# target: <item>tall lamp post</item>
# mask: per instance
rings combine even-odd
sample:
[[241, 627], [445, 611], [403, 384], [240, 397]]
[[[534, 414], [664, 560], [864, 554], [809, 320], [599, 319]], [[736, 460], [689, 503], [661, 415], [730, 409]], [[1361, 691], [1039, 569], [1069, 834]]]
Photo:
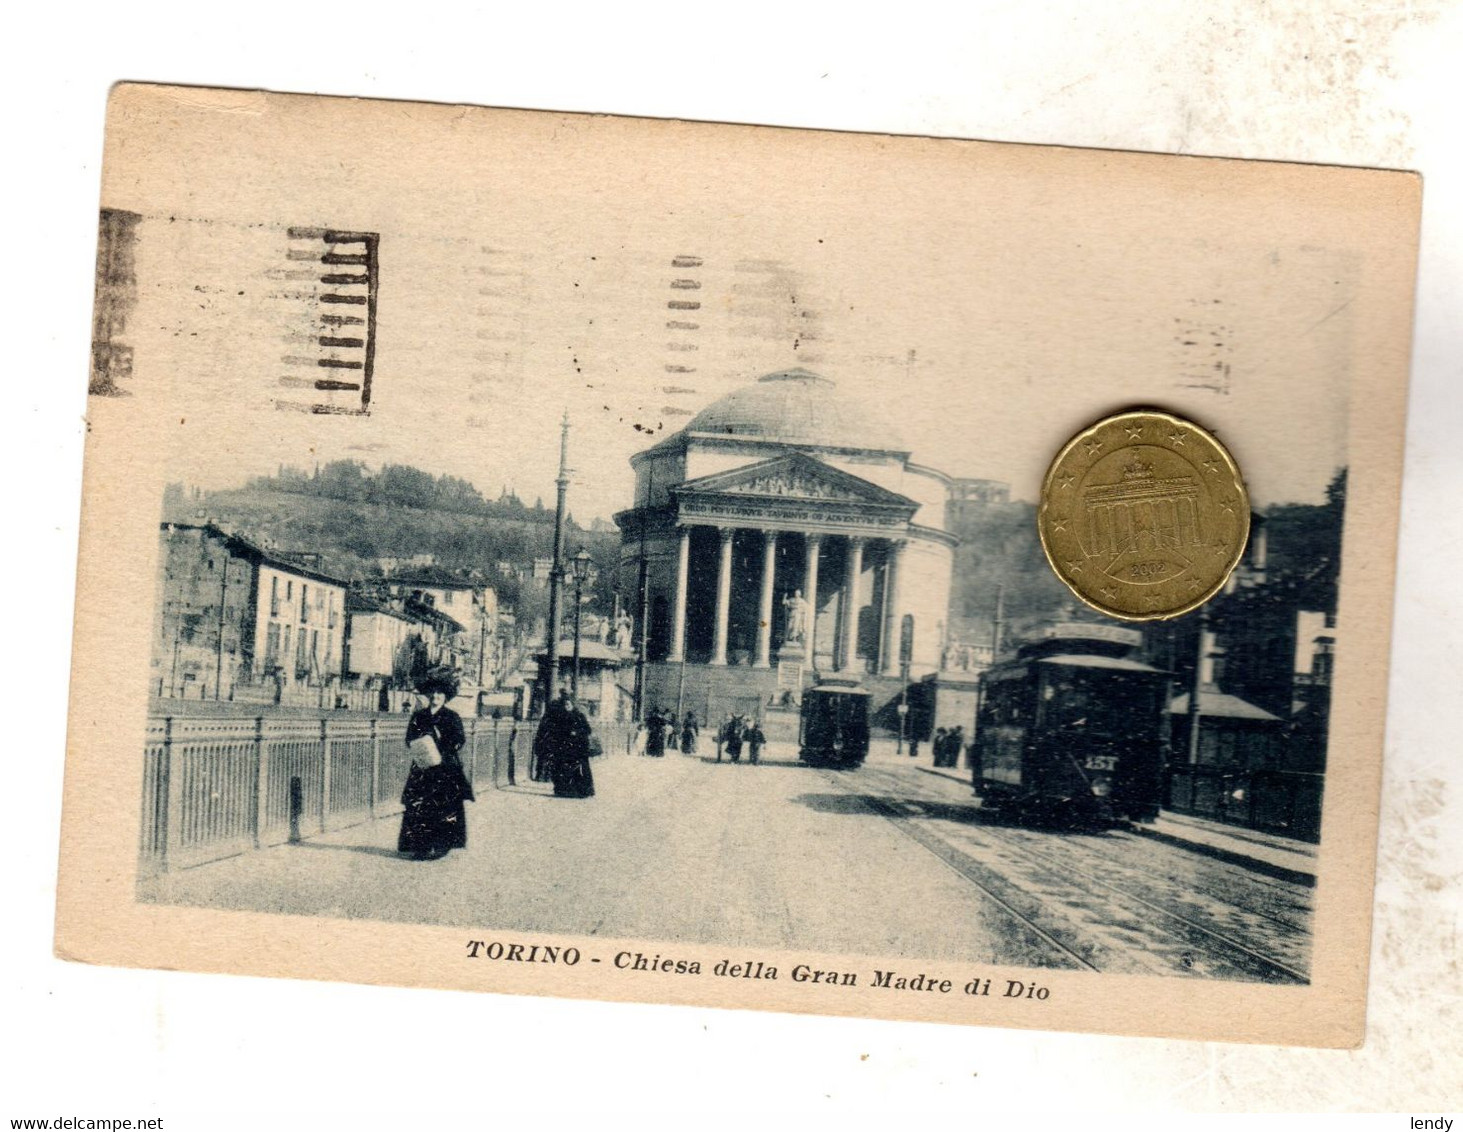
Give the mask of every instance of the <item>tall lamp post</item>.
[[560, 625], [560, 594], [563, 578], [563, 540], [566, 512], [566, 499], [569, 476], [567, 461], [567, 443], [569, 427], [569, 416], [566, 408], [561, 423], [560, 459], [556, 485], [557, 490], [552, 559], [549, 583], [549, 603], [547, 633], [546, 665], [542, 679], [544, 684], [543, 701], [545, 709], [554, 698], [559, 678], [559, 663], [558, 640]]
[[896, 754], [902, 754], [905, 748], [909, 714], [908, 691], [912, 659], [913, 637], [913, 618], [909, 615], [905, 615], [901, 622], [900, 630], [899, 653], [901, 690], [897, 708], [899, 727], [896, 745]]
[[581, 641], [582, 586], [587, 579], [592, 558], [587, 551], [581, 548], [572, 560], [573, 574], [575, 586], [575, 604], [571, 694], [577, 705], [579, 696], [579, 688]]

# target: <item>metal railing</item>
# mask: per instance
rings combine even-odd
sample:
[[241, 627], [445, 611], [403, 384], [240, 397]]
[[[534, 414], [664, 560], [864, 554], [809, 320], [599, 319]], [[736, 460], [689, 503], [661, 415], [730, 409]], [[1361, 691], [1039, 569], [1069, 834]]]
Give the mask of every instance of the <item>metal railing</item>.
[[[319, 718], [188, 716], [149, 717], [145, 746], [140, 837], [140, 871], [146, 876], [196, 865], [400, 813], [400, 798], [411, 763], [405, 743], [408, 716], [345, 716], [336, 713]], [[477, 792], [527, 781], [537, 721], [465, 718], [466, 743], [461, 753], [465, 773]], [[624, 754], [629, 723], [594, 723], [594, 731], [603, 755]]]
[[[141, 873], [152, 875], [310, 836], [400, 812], [400, 797], [411, 763], [405, 744], [406, 717], [296, 719], [264, 716], [245, 718], [150, 717], [146, 735], [139, 853]], [[465, 718], [467, 741], [461, 753], [465, 772], [476, 792], [526, 779], [536, 722]], [[606, 754], [624, 750], [607, 732], [602, 741]]]
[[1314, 842], [1319, 840], [1324, 774], [1263, 769], [1247, 770], [1200, 765], [1175, 765], [1168, 770], [1167, 809]]

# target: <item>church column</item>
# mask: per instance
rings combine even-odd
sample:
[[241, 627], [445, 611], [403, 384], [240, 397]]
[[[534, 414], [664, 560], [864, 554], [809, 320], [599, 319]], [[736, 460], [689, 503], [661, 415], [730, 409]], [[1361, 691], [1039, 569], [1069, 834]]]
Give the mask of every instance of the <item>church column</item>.
[[672, 630], [671, 649], [668, 659], [671, 663], [684, 661], [687, 596], [688, 590], [689, 554], [691, 529], [683, 525], [678, 530], [678, 548], [675, 599]]
[[881, 635], [882, 663], [880, 671], [889, 676], [898, 676], [901, 670], [900, 645], [899, 633], [902, 620], [901, 613], [901, 586], [902, 560], [905, 544], [904, 540], [891, 540], [889, 548], [889, 555], [886, 562], [884, 623]]
[[862, 554], [864, 539], [860, 537], [849, 537], [843, 598], [843, 629], [839, 646], [839, 655], [836, 667], [841, 670], [848, 670], [855, 665], [857, 643], [859, 582], [862, 571]]
[[710, 664], [720, 666], [727, 665], [727, 645], [733, 548], [733, 537], [735, 532], [733, 528], [723, 528], [720, 532], [720, 548], [713, 646], [713, 651]]
[[759, 616], [754, 667], [769, 668], [775, 572], [775, 562], [777, 535], [775, 531], [766, 531], [764, 535], [764, 557], [759, 609]]
[[805, 650], [805, 662], [811, 668], [814, 664], [816, 627], [818, 616], [818, 585], [819, 555], [822, 535], [810, 534], [806, 536], [806, 553], [804, 587], [803, 595], [807, 603], [808, 613], [804, 634]]

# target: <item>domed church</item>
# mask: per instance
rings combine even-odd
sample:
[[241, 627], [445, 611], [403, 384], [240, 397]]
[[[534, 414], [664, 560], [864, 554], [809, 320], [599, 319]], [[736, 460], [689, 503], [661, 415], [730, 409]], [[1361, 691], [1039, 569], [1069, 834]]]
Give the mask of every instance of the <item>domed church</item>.
[[711, 713], [750, 712], [785, 692], [796, 698], [812, 681], [837, 675], [885, 686], [936, 671], [949, 599], [955, 539], [945, 528], [951, 477], [916, 462], [894, 429], [840, 393], [834, 381], [800, 368], [765, 375], [704, 408], [679, 432], [630, 458], [636, 477], [634, 507], [615, 516], [622, 533], [620, 592], [631, 597], [647, 652], [641, 706]]

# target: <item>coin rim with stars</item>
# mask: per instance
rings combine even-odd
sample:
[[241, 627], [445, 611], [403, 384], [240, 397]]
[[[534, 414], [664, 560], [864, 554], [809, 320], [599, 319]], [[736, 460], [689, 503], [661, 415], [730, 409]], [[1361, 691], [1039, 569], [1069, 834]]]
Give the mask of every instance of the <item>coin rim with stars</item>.
[[[1209, 431], [1185, 418], [1158, 409], [1134, 409], [1110, 415], [1079, 431], [1057, 453], [1044, 477], [1037, 512], [1037, 528], [1044, 555], [1055, 575], [1083, 603], [1109, 617], [1130, 622], [1143, 622], [1169, 620], [1197, 610], [1222, 591], [1245, 553], [1250, 533], [1250, 512], [1248, 490], [1236, 462], [1225, 446]], [[1101, 431], [1116, 426], [1127, 428], [1127, 421], [1160, 422], [1165, 428], [1202, 438], [1220, 458], [1231, 477], [1237, 495], [1235, 513], [1239, 533], [1227, 563], [1214, 584], [1183, 604], [1145, 612], [1133, 612], [1114, 608], [1101, 600], [1101, 591], [1085, 592], [1062, 568], [1048, 536], [1049, 512], [1059, 472], [1070, 475], [1069, 458]], [[1129, 435], [1115, 450], [1151, 443]], [[1098, 458], [1093, 452], [1076, 455], [1076, 464], [1090, 464]], [[1194, 470], [1202, 475], [1203, 469], [1194, 465]], [[1080, 567], [1071, 572], [1080, 576]]]

